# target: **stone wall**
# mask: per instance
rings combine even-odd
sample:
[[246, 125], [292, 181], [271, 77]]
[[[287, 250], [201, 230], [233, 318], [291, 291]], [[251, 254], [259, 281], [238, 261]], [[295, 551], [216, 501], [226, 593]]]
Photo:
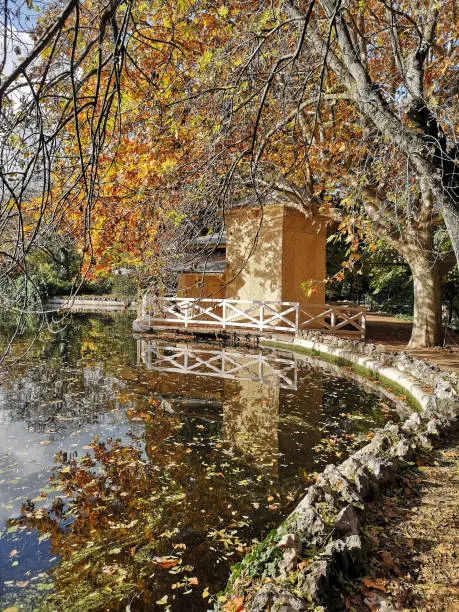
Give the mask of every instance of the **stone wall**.
[[454, 424], [459, 413], [459, 382], [457, 376], [401, 352], [387, 352], [382, 345], [369, 345], [357, 341], [340, 339], [311, 332], [306, 337], [296, 338], [293, 344], [285, 344], [286, 348], [294, 349], [295, 345], [340, 360], [366, 368], [374, 374], [393, 382], [402, 387], [417, 400], [418, 410], [410, 408], [408, 417], [400, 424], [388, 423], [385, 428], [376, 431], [371, 442], [337, 466], [328, 465], [295, 509], [278, 529], [244, 559], [241, 565], [234, 570], [225, 595], [229, 598], [240, 595], [244, 596], [247, 608], [254, 611], [269, 610], [300, 610], [321, 609], [326, 603], [331, 577], [340, 574], [353, 576], [358, 571], [363, 556], [359, 514], [367, 502], [386, 486], [419, 450], [431, 448], [433, 441]]

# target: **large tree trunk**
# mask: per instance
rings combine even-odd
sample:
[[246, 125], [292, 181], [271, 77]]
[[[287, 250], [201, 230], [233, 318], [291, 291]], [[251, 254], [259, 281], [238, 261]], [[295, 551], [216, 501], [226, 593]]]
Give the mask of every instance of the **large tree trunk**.
[[442, 214], [453, 248], [458, 266], [459, 266], [459, 214], [448, 196], [445, 196], [442, 203]]
[[441, 302], [440, 275], [437, 267], [425, 258], [421, 252], [416, 256], [412, 257], [409, 262], [413, 277], [414, 301], [413, 324], [411, 339], [408, 345], [411, 348], [422, 348], [441, 345], [444, 337], [441, 319]]

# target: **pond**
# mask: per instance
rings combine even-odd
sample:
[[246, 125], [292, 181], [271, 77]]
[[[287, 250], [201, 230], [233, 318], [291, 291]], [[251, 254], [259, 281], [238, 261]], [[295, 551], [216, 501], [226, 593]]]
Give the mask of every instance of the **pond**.
[[[74, 315], [60, 331], [42, 333], [26, 355], [1, 370], [0, 394], [0, 609], [99, 610], [204, 610], [212, 608], [215, 595], [224, 588], [232, 566], [290, 512], [326, 462], [340, 461], [371, 438], [371, 430], [398, 416], [388, 401], [348, 379], [325, 371], [313, 358], [307, 361], [286, 351], [135, 338], [131, 332], [131, 317], [122, 315]], [[28, 346], [27, 336], [14, 343], [12, 353], [19, 357]]]

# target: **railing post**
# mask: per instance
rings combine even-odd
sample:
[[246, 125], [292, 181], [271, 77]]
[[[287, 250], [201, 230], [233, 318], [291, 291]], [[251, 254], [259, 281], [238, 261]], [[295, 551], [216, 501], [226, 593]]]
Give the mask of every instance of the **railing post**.
[[331, 317], [331, 328], [334, 329], [336, 325], [336, 314], [334, 308], [332, 308]]
[[223, 318], [222, 325], [223, 329], [226, 329], [226, 300], [224, 299], [222, 299], [222, 305], [223, 303], [222, 312], [222, 320]]
[[260, 333], [263, 329], [264, 309], [264, 302], [261, 302], [260, 306], [259, 325]]
[[361, 339], [364, 340], [365, 340], [366, 332], [366, 320], [365, 311], [362, 311], [361, 316]]
[[184, 327], [187, 328], [188, 326], [188, 308], [189, 304], [187, 303], [185, 303], [185, 310], [184, 323]]
[[295, 335], [298, 335], [299, 331], [299, 303], [296, 303], [295, 310]]
[[188, 346], [186, 346], [184, 354], [184, 365], [185, 369], [188, 369], [189, 365], [189, 359]]

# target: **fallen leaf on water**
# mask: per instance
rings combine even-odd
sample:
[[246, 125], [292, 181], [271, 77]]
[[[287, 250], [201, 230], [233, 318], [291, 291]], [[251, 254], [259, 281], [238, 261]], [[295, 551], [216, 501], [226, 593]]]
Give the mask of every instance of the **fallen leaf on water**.
[[159, 605], [167, 605], [168, 599], [168, 595], [163, 596], [165, 597], [160, 598], [162, 599], [156, 601], [156, 604]]
[[26, 581], [17, 581], [15, 582], [15, 586], [22, 588], [24, 588], [28, 586], [29, 582], [28, 580]]
[[198, 585], [198, 578], [196, 577], [192, 577], [188, 579], [188, 585], [190, 585], [195, 586], [193, 585]]
[[18, 553], [19, 552], [15, 549], [13, 549], [9, 554], [10, 557], [13, 557], [17, 555]]
[[208, 598], [210, 594], [208, 590], [208, 587], [206, 587], [203, 592], [202, 594], [202, 598], [206, 599], [207, 598]]

